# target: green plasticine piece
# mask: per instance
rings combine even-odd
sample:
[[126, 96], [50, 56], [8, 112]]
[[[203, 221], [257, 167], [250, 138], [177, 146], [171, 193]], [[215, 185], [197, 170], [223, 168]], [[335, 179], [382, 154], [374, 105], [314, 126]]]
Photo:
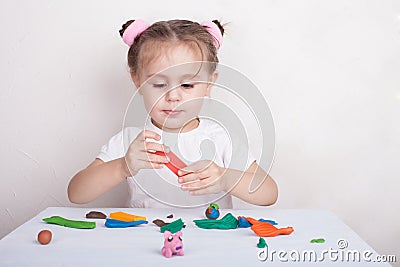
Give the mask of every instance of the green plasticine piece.
[[96, 227], [96, 223], [95, 222], [85, 221], [79, 221], [69, 220], [59, 216], [53, 216], [51, 217], [42, 219], [47, 223], [55, 224], [67, 227], [79, 229], [92, 229]]
[[179, 219], [176, 220], [172, 222], [161, 227], [160, 228], [161, 233], [163, 233], [167, 230], [171, 232], [173, 234], [181, 230], [184, 225], [184, 224], [180, 217]]
[[267, 246], [266, 242], [264, 238], [260, 237], [259, 240], [258, 244], [257, 245], [258, 248], [263, 248], [267, 247]]
[[207, 229], [236, 229], [238, 224], [238, 220], [230, 213], [227, 213], [222, 219], [218, 220], [210, 220], [208, 219], [196, 220], [192, 221], [200, 228]]
[[218, 210], [219, 208], [218, 204], [214, 203], [211, 203], [210, 206]]
[[309, 242], [312, 243], [324, 243], [325, 241], [325, 239], [321, 238], [317, 239], [313, 239]]

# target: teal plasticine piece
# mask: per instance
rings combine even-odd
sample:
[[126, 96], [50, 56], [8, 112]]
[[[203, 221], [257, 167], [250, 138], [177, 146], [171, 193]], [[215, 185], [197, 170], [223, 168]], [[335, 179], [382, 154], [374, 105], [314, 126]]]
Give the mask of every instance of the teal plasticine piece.
[[176, 220], [172, 222], [161, 227], [160, 228], [161, 233], [164, 233], [166, 230], [172, 233], [173, 234], [179, 231], [183, 228], [184, 224], [180, 217], [179, 219]]
[[224, 229], [222, 230], [231, 229], [236, 229], [238, 224], [238, 220], [230, 213], [227, 213], [222, 219], [218, 220], [210, 220], [208, 219], [196, 220], [192, 221], [200, 228], [207, 229]]
[[258, 248], [263, 248], [267, 247], [267, 246], [266, 242], [264, 238], [260, 237], [259, 240], [258, 244], [257, 245]]
[[71, 228], [82, 229], [92, 229], [96, 227], [96, 223], [95, 222], [85, 221], [79, 221], [71, 220], [58, 216], [51, 216], [53, 217], [45, 218], [42, 220], [46, 222], [46, 223], [55, 224]]

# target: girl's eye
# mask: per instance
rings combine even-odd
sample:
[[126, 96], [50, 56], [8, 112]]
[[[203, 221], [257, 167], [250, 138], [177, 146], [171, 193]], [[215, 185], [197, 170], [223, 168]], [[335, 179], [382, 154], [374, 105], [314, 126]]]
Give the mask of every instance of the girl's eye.
[[167, 85], [163, 83], [157, 83], [152, 85], [154, 86], [152, 87], [157, 88], [163, 88]]
[[194, 88], [194, 84], [190, 83], [184, 83], [180, 85], [182, 86], [180, 87], [186, 88], [184, 89], [189, 89]]

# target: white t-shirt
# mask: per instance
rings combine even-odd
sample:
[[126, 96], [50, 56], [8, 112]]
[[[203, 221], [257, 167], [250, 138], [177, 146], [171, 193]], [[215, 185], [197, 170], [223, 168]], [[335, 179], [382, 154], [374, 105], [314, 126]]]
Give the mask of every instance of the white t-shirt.
[[[108, 143], [103, 146], [100, 153], [97, 157], [105, 162], [124, 157], [130, 144], [143, 129], [154, 131], [161, 136], [161, 140], [157, 141], [152, 139], [145, 140], [148, 141], [162, 143], [169, 146], [174, 153], [188, 165], [199, 160], [207, 159], [211, 160], [221, 167], [238, 169], [243, 171], [246, 170], [255, 159], [251, 155], [248, 151], [239, 151], [241, 146], [235, 146], [235, 151], [241, 155], [248, 155], [240, 166], [230, 166], [232, 154], [232, 141], [229, 134], [225, 129], [215, 122], [211, 120], [201, 118], [198, 127], [190, 131], [182, 133], [170, 133], [163, 131], [157, 127], [149, 119], [144, 128], [134, 127], [127, 127], [111, 138]], [[192, 196], [186, 191], [181, 191], [177, 176], [165, 166], [160, 169], [142, 169], [133, 177], [128, 177], [129, 191], [130, 198], [128, 204], [129, 207], [141, 207], [164, 208], [173, 206], [180, 207], [189, 207], [205, 205], [213, 202], [218, 204], [221, 208], [232, 208], [232, 199], [230, 195], [224, 192], [218, 194], [214, 194], [202, 196]]]

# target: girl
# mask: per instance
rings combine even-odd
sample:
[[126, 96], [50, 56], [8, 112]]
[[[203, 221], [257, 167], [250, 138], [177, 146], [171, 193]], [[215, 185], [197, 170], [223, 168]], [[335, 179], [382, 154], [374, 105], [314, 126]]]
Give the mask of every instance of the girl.
[[[188, 158], [205, 139], [212, 140], [215, 146], [215, 157], [211, 160], [198, 161], [178, 171], [177, 188], [188, 194], [186, 199], [189, 204], [191, 197], [214, 194], [225, 194], [218, 203], [221, 207], [232, 208], [231, 195], [256, 205], [271, 205], [277, 201], [277, 187], [274, 181], [257, 163], [254, 159], [250, 160], [245, 169], [239, 170], [228, 168], [232, 149], [226, 140], [230, 137], [217, 124], [198, 117], [203, 98], [210, 95], [210, 90], [218, 75], [216, 68], [218, 62], [217, 51], [221, 44], [224, 29], [217, 20], [200, 24], [192, 21], [180, 20], [160, 21], [150, 26], [140, 20], [131, 20], [124, 24], [120, 32], [121, 38], [129, 45], [128, 60], [132, 80], [143, 98], [145, 107], [149, 115], [149, 120], [144, 129], [134, 128], [125, 129], [110, 139], [109, 143], [102, 147], [101, 152], [95, 160], [86, 168], [77, 173], [71, 180], [68, 187], [68, 195], [71, 202], [80, 204], [92, 201], [125, 179], [128, 179], [130, 195], [129, 207], [156, 207], [163, 206], [160, 202], [146, 194], [137, 185], [133, 179], [139, 177], [141, 173], [146, 173], [146, 180], [156, 191], [161, 189], [156, 186], [160, 173], [169, 171], [162, 167], [170, 160], [165, 155], [154, 152], [161, 151], [169, 152], [170, 148], [162, 143], [163, 133], [180, 133], [178, 144], [181, 154]], [[193, 61], [189, 68], [193, 75], [178, 74], [170, 72], [160, 73], [172, 66], [182, 66]], [[250, 192], [249, 188], [253, 178], [262, 181], [255, 191]], [[171, 200], [161, 202], [175, 204], [173, 199], [176, 194], [169, 194]], [[128, 139], [129, 146], [125, 150], [123, 143]], [[196, 82], [204, 79], [209, 82]], [[171, 87], [176, 82], [177, 87]], [[202, 64], [205, 60], [208, 64]]]

